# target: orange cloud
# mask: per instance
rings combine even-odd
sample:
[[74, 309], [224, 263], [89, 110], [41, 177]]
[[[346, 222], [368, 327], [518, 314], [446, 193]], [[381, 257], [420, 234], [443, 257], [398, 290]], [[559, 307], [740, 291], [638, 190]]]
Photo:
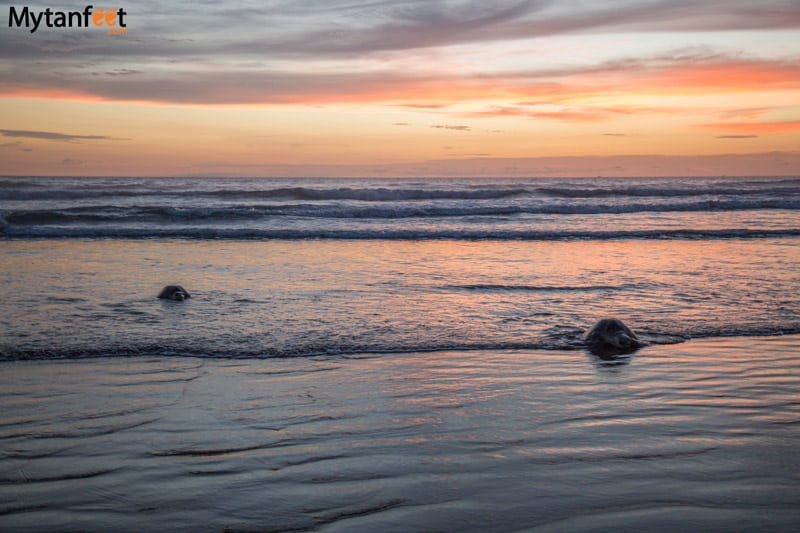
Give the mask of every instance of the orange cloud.
[[[800, 90], [800, 62], [748, 60], [732, 60], [716, 57], [711, 59], [647, 59], [617, 62], [592, 68], [557, 71], [517, 73], [466, 80], [454, 80], [444, 96], [454, 95], [450, 102], [469, 99], [476, 101], [503, 98], [510, 102], [516, 101], [535, 100], [532, 104], [522, 102], [521, 106], [546, 104], [564, 106], [559, 110], [527, 109], [518, 105], [498, 106], [476, 113], [476, 116], [527, 116], [577, 122], [597, 121], [623, 114], [630, 114], [680, 111], [673, 108], [611, 107], [586, 106], [578, 103], [600, 97], [623, 97], [627, 94], [665, 95], [698, 94], [727, 94], [784, 90]], [[742, 118], [755, 118], [770, 110], [761, 108], [742, 110]], [[410, 103], [417, 94], [425, 98], [431, 96], [421, 87], [416, 87], [414, 93], [405, 93]]]
[[644, 79], [650, 87], [671, 92], [690, 91], [699, 90], [713, 92], [721, 91], [725, 92], [756, 91], [783, 89], [800, 89], [800, 63], [748, 61], [727, 61], [715, 63], [684, 64], [671, 66]]
[[12, 98], [33, 98], [53, 100], [76, 101], [102, 101], [103, 99], [97, 96], [79, 90], [63, 89], [45, 86], [41, 87], [32, 87], [13, 84], [5, 87], [0, 87], [0, 96]]
[[553, 103], [566, 103], [601, 96], [617, 96], [630, 94], [666, 95], [721, 94], [800, 89], [800, 62], [746, 60], [731, 60], [726, 58], [670, 59], [655, 58], [617, 62], [581, 70], [544, 73], [520, 74], [518, 78], [507, 82], [509, 91], [530, 98], [546, 99]]
[[[566, 69], [476, 74], [428, 72], [366, 72], [308, 73], [237, 70], [177, 72], [155, 74], [139, 73], [135, 76], [65, 77], [55, 71], [24, 72], [24, 66], [14, 82], [0, 80], [0, 95], [84, 101], [89, 100], [196, 105], [297, 104], [301, 105], [379, 103], [434, 109], [465, 102], [534, 100], [552, 104], [568, 104], [589, 98], [633, 94], [673, 95], [680, 94], [710, 94], [800, 89], [800, 61], [750, 60], [720, 57], [687, 57], [677, 56], [634, 59]], [[551, 112], [551, 118], [578, 121], [601, 120], [607, 113], [601, 110], [580, 109], [575, 111]]]
[[749, 135], [782, 134], [789, 134], [800, 133], [800, 121], [781, 121], [779, 122], [750, 122], [728, 123], [716, 123], [700, 124], [696, 126], [699, 128], [711, 130], [722, 133], [736, 135]]
[[477, 118], [494, 117], [524, 117], [536, 119], [546, 119], [577, 123], [598, 122], [616, 116], [640, 113], [663, 112], [665, 111], [631, 106], [594, 106], [582, 105], [560, 106], [544, 101], [540, 103], [533, 102], [508, 105], [494, 105], [484, 110], [467, 113], [463, 115]]

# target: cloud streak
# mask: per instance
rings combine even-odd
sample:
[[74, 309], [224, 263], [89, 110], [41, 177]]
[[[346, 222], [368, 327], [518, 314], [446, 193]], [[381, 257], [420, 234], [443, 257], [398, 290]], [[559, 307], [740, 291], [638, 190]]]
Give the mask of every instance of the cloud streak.
[[0, 135], [12, 138], [23, 138], [63, 142], [74, 142], [88, 140], [125, 140], [119, 138], [103, 135], [79, 135], [44, 131], [16, 130], [0, 129]]
[[729, 136], [735, 136], [740, 139], [743, 136], [753, 137], [761, 135], [780, 134], [793, 134], [800, 133], [800, 120], [794, 121], [762, 122], [718, 123], [699, 124], [698, 128], [723, 132], [729, 135], [727, 138], [732, 138]]
[[289, 0], [277, 0], [266, 3], [159, 2], [144, 0], [129, 8], [130, 37], [109, 41], [105, 35], [48, 33], [46, 38], [34, 40], [17, 38], [26, 32], [3, 32], [0, 57], [21, 57], [20, 52], [41, 56], [43, 51], [98, 56], [109, 50], [115, 57], [139, 57], [258, 56], [293, 58], [359, 56], [378, 53], [543, 37], [564, 34], [587, 34], [616, 32], [719, 31], [800, 28], [800, 9], [794, 0], [765, 0], [756, 4], [748, 0], [652, 0], [646, 1], [612, 0], [591, 3], [574, 0], [520, 0], [493, 3], [476, 0], [379, 0], [356, 2], [349, 0], [311, 1], [300, 3]]
[[[420, 105], [512, 95], [541, 95], [587, 91], [650, 90], [669, 86], [679, 90], [738, 87], [752, 89], [798, 85], [799, 58], [743, 58], [737, 53], [727, 55], [675, 53], [561, 67], [533, 67], [523, 71], [497, 69], [491, 64], [473, 64], [467, 68], [440, 68], [454, 47], [510, 42], [528, 42], [532, 53], [546, 36], [627, 32], [710, 31], [800, 29], [800, 5], [790, 0], [769, 0], [754, 6], [751, 1], [737, 0], [699, 2], [688, 0], [615, 1], [591, 3], [563, 0], [517, 0], [513, 2], [488, 3], [475, 0], [331, 1], [292, 2], [278, 0], [265, 5], [238, 3], [190, 3], [185, 9], [147, 0], [130, 9], [130, 35], [114, 38], [97, 33], [52, 31], [37, 37], [12, 29], [0, 33], [0, 95], [50, 95], [54, 97], [189, 104], [270, 104], [352, 102], [394, 102]], [[420, 56], [409, 69], [408, 51]]]
[[[800, 88], [800, 60], [747, 59], [714, 55], [624, 59], [602, 64], [559, 69], [528, 70], [478, 75], [453, 73], [384, 71], [378, 72], [347, 71], [330, 73], [288, 72], [243, 69], [182, 72], [178, 70], [114, 76], [95, 77], [66, 74], [54, 63], [50, 69], [19, 63], [10, 69], [10, 75], [0, 79], [0, 94], [23, 96], [180, 104], [306, 104], [364, 102], [394, 103], [424, 109], [440, 109], [458, 102], [504, 98], [554, 104], [599, 95], [630, 94], [687, 94], [741, 91], [795, 90]], [[618, 112], [611, 107], [577, 110], [572, 118], [589, 120]], [[525, 114], [528, 110], [507, 107], [494, 109], [494, 115]]]
[[441, 129], [459, 131], [471, 131], [472, 127], [465, 125], [450, 125], [446, 124], [444, 125], [431, 125], [430, 128]]

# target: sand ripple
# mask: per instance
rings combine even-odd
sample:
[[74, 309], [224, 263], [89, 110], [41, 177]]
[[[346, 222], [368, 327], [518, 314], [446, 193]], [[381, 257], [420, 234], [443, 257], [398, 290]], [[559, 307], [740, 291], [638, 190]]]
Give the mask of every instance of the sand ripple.
[[0, 526], [12, 530], [318, 531], [451, 531], [738, 530], [793, 531], [800, 522], [800, 463], [796, 451], [800, 441], [798, 337], [696, 341], [678, 345], [649, 347], [613, 366], [582, 352], [537, 351], [451, 352], [385, 355], [380, 357], [261, 360], [132, 359], [22, 362], [5, 365], [0, 376], [0, 394], [4, 407], [0, 421]]

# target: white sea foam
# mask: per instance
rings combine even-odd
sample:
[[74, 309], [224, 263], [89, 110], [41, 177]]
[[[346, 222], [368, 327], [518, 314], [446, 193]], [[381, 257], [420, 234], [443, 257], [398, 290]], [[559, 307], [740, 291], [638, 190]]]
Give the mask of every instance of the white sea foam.
[[550, 240], [555, 239], [752, 238], [796, 235], [799, 225], [789, 223], [790, 215], [800, 210], [800, 181], [788, 178], [753, 180], [696, 179], [692, 180], [444, 180], [412, 181], [358, 180], [244, 180], [8, 178], [0, 180], [0, 213], [5, 221], [0, 230], [6, 237], [111, 238], [272, 239], [497, 239]]

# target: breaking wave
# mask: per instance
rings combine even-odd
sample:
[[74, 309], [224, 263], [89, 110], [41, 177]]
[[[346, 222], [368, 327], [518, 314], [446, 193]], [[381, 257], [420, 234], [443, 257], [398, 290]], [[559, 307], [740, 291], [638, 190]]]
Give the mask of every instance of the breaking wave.
[[673, 203], [579, 204], [493, 205], [458, 205], [452, 206], [420, 205], [395, 205], [383, 207], [344, 205], [323, 205], [306, 203], [283, 205], [237, 205], [206, 207], [181, 207], [160, 205], [127, 207], [111, 205], [86, 206], [57, 209], [16, 209], [7, 211], [1, 215], [6, 223], [15, 226], [30, 226], [56, 224], [88, 224], [104, 222], [124, 223], [133, 222], [147, 222], [164, 224], [172, 222], [201, 221], [258, 221], [268, 218], [289, 217], [348, 219], [378, 219], [447, 218], [528, 215], [550, 214], [561, 215], [647, 213], [766, 210], [800, 210], [800, 198], [793, 199], [725, 200], [711, 200], [682, 203]]
[[[447, 351], [541, 350], [584, 350], [585, 345], [582, 339], [584, 332], [581, 328], [565, 327], [551, 334], [544, 334], [526, 341], [515, 340], [483, 342], [466, 340], [462, 342], [439, 341], [431, 337], [424, 337], [415, 342], [403, 344], [384, 344], [378, 339], [368, 344], [338, 342], [334, 344], [322, 340], [318, 342], [310, 341], [304, 344], [271, 347], [267, 346], [243, 348], [240, 344], [220, 344], [214, 347], [208, 343], [195, 347], [179, 341], [172, 345], [166, 339], [156, 345], [147, 343], [103, 344], [92, 346], [69, 347], [63, 346], [57, 350], [32, 348], [0, 347], [0, 361], [129, 357], [143, 356], [188, 357], [224, 359], [258, 359], [333, 356], [354, 356], [363, 354], [424, 353]], [[638, 335], [647, 345], [676, 344], [692, 339], [753, 336], [764, 337], [800, 334], [800, 326], [764, 327], [747, 327], [740, 324], [722, 328], [707, 327], [696, 329], [668, 331], [637, 331]]]
[[0, 200], [20, 201], [31, 200], [85, 200], [109, 198], [157, 197], [178, 198], [190, 195], [195, 198], [228, 200], [232, 199], [333, 201], [392, 202], [438, 200], [483, 200], [538, 197], [552, 199], [635, 198], [743, 197], [764, 194], [766, 190], [773, 197], [781, 198], [800, 194], [800, 178], [778, 178], [755, 180], [639, 180], [633, 179], [611, 180], [514, 180], [494, 183], [465, 180], [418, 180], [394, 187], [376, 186], [364, 186], [357, 180], [330, 180], [334, 183], [346, 181], [351, 186], [293, 186], [292, 180], [260, 180], [148, 179], [32, 178], [26, 179], [0, 178]]
[[266, 240], [459, 240], [536, 241], [608, 240], [654, 240], [677, 239], [682, 240], [717, 239], [750, 239], [800, 237], [800, 229], [691, 229], [657, 230], [587, 231], [485, 230], [454, 229], [450, 230], [425, 230], [411, 229], [401, 230], [383, 229], [371, 230], [323, 229], [276, 229], [203, 227], [163, 228], [154, 227], [140, 228], [114, 227], [14, 227], [8, 226], [2, 229], [5, 236], [12, 238], [80, 238], [155, 239]]
[[83, 178], [0, 178], [0, 237], [19, 238], [335, 239], [569, 240], [574, 239], [662, 239], [794, 237], [800, 229], [789, 214], [800, 210], [800, 178], [692, 179], [404, 180], [315, 180]]

